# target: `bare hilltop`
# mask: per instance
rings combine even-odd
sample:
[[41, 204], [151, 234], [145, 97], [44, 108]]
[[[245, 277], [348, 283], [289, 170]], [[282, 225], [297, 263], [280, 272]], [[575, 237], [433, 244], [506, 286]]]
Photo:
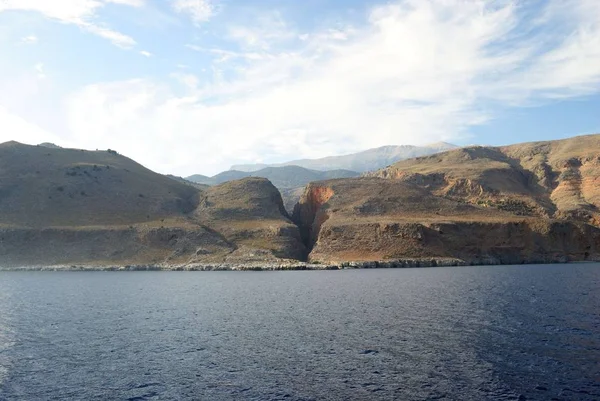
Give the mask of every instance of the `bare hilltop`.
[[291, 217], [278, 189], [266, 178], [248, 177], [211, 186], [195, 186], [184, 180], [158, 174], [113, 151], [89, 151], [11, 142], [0, 144], [0, 268], [54, 266], [58, 268], [130, 266], [140, 268], [335, 268], [347, 266], [428, 266], [452, 264], [491, 264], [583, 261], [600, 260], [600, 134], [553, 141], [530, 143], [501, 147], [467, 147], [398, 162], [360, 177], [310, 182], [304, 189]]
[[203, 190], [153, 172], [114, 151], [88, 151], [25, 145], [15, 142], [0, 144], [0, 267], [64, 265], [139, 265], [150, 264], [183, 265], [202, 261], [208, 263], [292, 260], [303, 259], [306, 253], [297, 228], [289, 219], [278, 190], [266, 179], [252, 178], [227, 183]]

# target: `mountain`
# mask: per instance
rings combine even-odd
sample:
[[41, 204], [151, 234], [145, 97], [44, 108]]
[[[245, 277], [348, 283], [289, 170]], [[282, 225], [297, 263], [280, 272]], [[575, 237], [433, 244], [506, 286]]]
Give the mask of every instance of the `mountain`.
[[328, 179], [329, 172], [315, 172], [297, 167], [264, 169], [280, 185], [292, 186], [317, 175], [321, 180], [283, 191], [300, 198], [290, 218], [280, 192], [267, 178], [247, 177], [199, 189], [180, 179], [160, 175], [113, 151], [90, 151], [22, 145], [16, 142], [0, 143], [0, 267], [76, 265], [83, 266], [147, 265], [174, 268], [229, 266], [252, 269], [261, 266], [290, 266], [307, 259], [317, 266], [433, 266], [438, 265], [542, 263], [576, 261], [600, 261], [600, 134], [555, 141], [538, 142], [499, 147], [468, 147], [399, 162], [360, 177]]
[[84, 264], [108, 265], [210, 262], [214, 263], [258, 260], [265, 261], [296, 260], [304, 257], [304, 247], [300, 240], [298, 229], [289, 219], [277, 189], [266, 179], [250, 178], [202, 190], [151, 171], [114, 151], [89, 151], [24, 145], [16, 142], [0, 143], [0, 267], [36, 265]]
[[205, 185], [214, 185], [214, 182], [212, 182], [212, 178], [204, 175], [198, 174], [196, 174], [191, 176], [183, 178], [183, 177], [181, 178], [187, 181]]
[[184, 214], [194, 209], [198, 194], [197, 190], [151, 171], [135, 162], [112, 151], [90, 151], [22, 145], [16, 142], [0, 143], [0, 224], [6, 224], [31, 227], [66, 226], [81, 226], [140, 223]]
[[297, 166], [303, 167], [309, 169], [323, 171], [340, 169], [354, 171], [361, 173], [380, 169], [402, 160], [436, 153], [457, 148], [457, 146], [443, 142], [439, 142], [433, 144], [422, 146], [403, 145], [399, 146], [385, 146], [364, 151], [358, 153], [341, 156], [333, 156], [317, 159], [305, 159], [276, 164], [258, 164], [236, 165], [232, 166], [231, 170], [250, 172], [262, 170], [268, 167]]
[[503, 147], [469, 147], [400, 162], [361, 178], [326, 181], [309, 185], [295, 209], [293, 219], [298, 224], [313, 261], [342, 263], [350, 261], [389, 260], [421, 258], [454, 260], [458, 263], [513, 263], [600, 259], [600, 134], [557, 141], [529, 143]]
[[401, 162], [370, 175], [418, 183], [424, 183], [436, 194], [474, 204], [508, 210], [526, 216], [574, 219], [596, 225], [600, 224], [600, 154], [600, 135], [587, 135], [564, 140], [528, 143], [502, 147], [483, 147], [479, 146], [459, 149], [440, 154]]
[[296, 188], [307, 184], [312, 181], [315, 181], [334, 178], [345, 178], [359, 176], [357, 172], [345, 170], [322, 171], [312, 170], [296, 166], [285, 166], [283, 167], [267, 167], [257, 171], [252, 172], [248, 172], [233, 170], [224, 171], [212, 177], [200, 175], [193, 175], [185, 178], [186, 180], [201, 184], [214, 185], [234, 180], [250, 177], [261, 177], [269, 179], [277, 188]]
[[286, 166], [282, 167], [269, 167], [253, 172], [246, 172], [234, 170], [225, 171], [212, 177], [208, 177], [201, 175], [193, 175], [186, 178], [189, 181], [207, 185], [215, 185], [248, 177], [262, 177], [267, 179], [273, 183], [281, 192], [286, 209], [291, 212], [299, 199], [302, 192], [303, 187], [310, 182], [336, 178], [342, 178], [355, 177], [360, 174], [354, 171], [342, 170], [323, 171], [311, 170], [296, 166]]

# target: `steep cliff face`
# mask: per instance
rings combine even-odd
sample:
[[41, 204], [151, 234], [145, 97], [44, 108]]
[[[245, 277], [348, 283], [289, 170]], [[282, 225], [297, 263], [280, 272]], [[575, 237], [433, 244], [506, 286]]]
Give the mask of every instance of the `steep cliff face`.
[[[415, 259], [456, 259], [468, 263], [517, 263], [600, 260], [600, 229], [586, 216], [567, 214], [564, 203], [554, 202], [552, 196], [572, 201], [584, 196], [586, 202], [572, 203], [579, 214], [586, 206], [593, 210], [592, 197], [584, 195], [584, 180], [575, 174], [570, 179], [559, 172], [542, 168], [537, 175], [494, 149], [468, 149], [430, 159], [405, 162], [363, 178], [321, 182], [308, 187], [293, 217], [304, 230], [308, 228], [311, 235], [305, 237], [310, 253], [309, 260], [314, 262], [339, 263], [354, 261], [383, 261]], [[596, 174], [588, 165], [586, 190], [595, 192]], [[579, 170], [587, 163], [570, 162], [558, 165], [566, 171]], [[440, 168], [444, 161], [451, 160], [453, 168]], [[550, 188], [543, 187], [539, 181], [552, 183]]]
[[319, 234], [322, 225], [329, 217], [327, 209], [323, 207], [334, 194], [333, 190], [329, 187], [323, 185], [310, 183], [306, 188], [304, 193], [301, 198], [300, 202], [295, 206], [292, 219], [298, 226], [304, 243], [308, 251], [310, 251]]
[[331, 225], [324, 227], [310, 257], [312, 261], [340, 262], [349, 261], [378, 261], [411, 259], [418, 258], [432, 259], [452, 258], [475, 264], [502, 264], [541, 263], [596, 260], [600, 259], [600, 230], [592, 226], [578, 223], [547, 221], [543, 222], [527, 220], [519, 222], [469, 222], [419, 223], [413, 222], [348, 224], [341, 226]]

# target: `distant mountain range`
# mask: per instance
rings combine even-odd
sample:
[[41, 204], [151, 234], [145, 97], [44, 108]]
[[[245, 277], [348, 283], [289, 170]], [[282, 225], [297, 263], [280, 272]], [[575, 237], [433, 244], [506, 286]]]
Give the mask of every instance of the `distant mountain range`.
[[306, 185], [308, 182], [328, 179], [357, 177], [360, 173], [353, 171], [340, 169], [327, 171], [321, 171], [313, 170], [293, 165], [280, 167], [267, 167], [256, 171], [250, 172], [231, 170], [222, 172], [212, 177], [197, 174], [184, 178], [187, 180], [195, 183], [209, 185], [217, 185], [226, 182], [240, 179], [248, 177], [260, 177], [269, 179], [277, 188], [292, 188]]
[[458, 146], [443, 142], [439, 142], [423, 146], [402, 145], [398, 146], [387, 146], [371, 149], [356, 153], [340, 156], [332, 156], [316, 159], [304, 159], [275, 164], [253, 164], [235, 165], [231, 167], [230, 171], [245, 172], [255, 172], [270, 167], [297, 166], [313, 170], [325, 171], [334, 170], [348, 170], [361, 173], [380, 169], [386, 167], [399, 161], [421, 156], [424, 156], [458, 148]]
[[198, 174], [187, 177], [184, 179], [197, 184], [208, 185], [215, 185], [248, 177], [260, 177], [269, 179], [281, 192], [286, 210], [291, 213], [302, 193], [303, 188], [310, 182], [332, 179], [357, 177], [365, 172], [374, 171], [391, 165], [399, 161], [415, 157], [429, 155], [457, 148], [457, 146], [442, 142], [422, 146], [403, 145], [399, 146], [386, 146], [368, 150], [353, 154], [327, 157], [319, 159], [306, 159], [277, 164], [259, 164], [237, 165], [232, 166], [230, 170], [222, 172], [212, 177]]

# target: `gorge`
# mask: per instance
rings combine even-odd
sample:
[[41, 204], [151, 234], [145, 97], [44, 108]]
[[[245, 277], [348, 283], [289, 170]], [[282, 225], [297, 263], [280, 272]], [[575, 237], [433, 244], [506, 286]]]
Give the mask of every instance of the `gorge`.
[[289, 214], [276, 187], [266, 178], [249, 177], [212, 186], [193, 186], [153, 172], [114, 151], [88, 151], [8, 142], [0, 145], [0, 268], [107, 269], [300, 269], [538, 263], [600, 260], [600, 134], [555, 141], [530, 143], [501, 147], [467, 147], [402, 161], [359, 177], [310, 182]]

